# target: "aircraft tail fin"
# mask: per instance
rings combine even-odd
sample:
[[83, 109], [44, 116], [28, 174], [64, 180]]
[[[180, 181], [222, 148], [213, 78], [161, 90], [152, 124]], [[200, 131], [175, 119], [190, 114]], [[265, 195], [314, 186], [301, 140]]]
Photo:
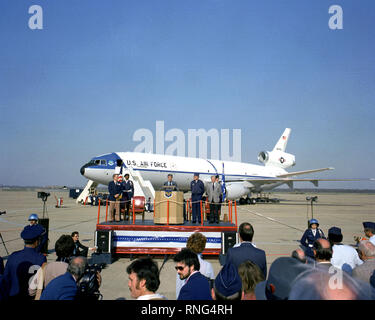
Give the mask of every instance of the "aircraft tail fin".
[[291, 129], [290, 128], [286, 128], [281, 136], [273, 149], [273, 151], [278, 151], [285, 152], [288, 141], [291, 131]]

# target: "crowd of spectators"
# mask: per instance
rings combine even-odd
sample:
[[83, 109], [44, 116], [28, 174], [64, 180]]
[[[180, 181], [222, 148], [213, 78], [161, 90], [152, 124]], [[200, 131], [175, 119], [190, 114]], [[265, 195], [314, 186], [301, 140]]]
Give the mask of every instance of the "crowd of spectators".
[[[192, 234], [188, 239], [186, 246], [173, 257], [176, 274], [176, 300], [340, 300], [375, 300], [375, 223], [363, 222], [364, 232], [368, 239], [358, 239], [356, 246], [343, 244], [343, 235], [340, 228], [336, 226], [329, 228], [326, 237], [319, 227], [318, 220], [309, 220], [309, 229], [302, 235], [300, 247], [295, 249], [290, 255], [275, 259], [267, 271], [266, 252], [253, 244], [254, 228], [250, 223], [242, 223], [239, 227], [239, 243], [228, 250], [225, 259], [221, 259], [222, 266], [216, 277], [211, 263], [203, 259], [202, 253], [205, 249], [207, 238], [198, 232]], [[46, 257], [37, 250], [42, 240], [42, 229], [28, 224], [21, 233], [21, 237], [24, 241], [24, 249], [10, 254], [4, 269], [3, 259], [0, 259], [0, 300], [72, 300], [80, 297], [80, 282], [88, 267], [87, 256], [88, 248], [81, 245], [78, 240], [78, 232], [74, 232], [70, 235], [63, 235], [55, 242], [56, 261], [46, 263]], [[125, 270], [128, 277], [128, 288], [132, 298], [140, 300], [165, 300], [166, 296], [157, 292], [160, 285], [160, 270], [156, 261], [149, 257], [133, 260]], [[101, 283], [101, 274], [97, 271], [96, 280], [99, 287]]]

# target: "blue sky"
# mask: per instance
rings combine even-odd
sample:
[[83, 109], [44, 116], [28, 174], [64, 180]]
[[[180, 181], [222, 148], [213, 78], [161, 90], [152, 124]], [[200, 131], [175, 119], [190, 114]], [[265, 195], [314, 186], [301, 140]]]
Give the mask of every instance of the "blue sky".
[[[166, 131], [176, 127], [187, 133], [187, 129], [236, 128], [242, 129], [242, 161], [256, 164], [258, 151], [271, 150], [285, 127], [293, 128], [287, 151], [296, 155], [297, 164], [293, 171], [332, 166], [337, 170], [314, 175], [323, 178], [366, 178], [375, 176], [374, 130], [375, 72], [374, 37], [375, 1], [315, 0], [240, 0], [234, 1], [212, 0], [191, 1], [161, 0], [108, 0], [52, 1], [2, 0], [0, 4], [0, 132], [1, 136], [0, 169], [0, 185], [85, 185], [85, 179], [80, 176], [79, 168], [93, 156], [114, 151], [132, 151], [138, 143], [132, 140], [133, 133], [140, 128], [148, 128], [155, 133], [155, 120], [164, 120]], [[29, 8], [33, 3], [43, 7], [43, 30], [32, 30], [28, 28]], [[328, 26], [330, 5], [339, 5], [343, 8], [344, 30], [331, 30]], [[375, 188], [374, 183], [322, 183], [321, 187], [344, 187]]]

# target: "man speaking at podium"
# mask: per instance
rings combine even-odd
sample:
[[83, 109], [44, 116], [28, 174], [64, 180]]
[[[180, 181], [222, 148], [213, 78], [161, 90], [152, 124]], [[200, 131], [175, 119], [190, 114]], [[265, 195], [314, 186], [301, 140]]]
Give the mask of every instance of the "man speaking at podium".
[[[173, 182], [173, 176], [172, 174], [168, 174], [168, 182], [167, 180], [164, 184], [165, 190], [175, 191], [179, 191], [178, 188], [177, 184], [174, 180]], [[169, 186], [172, 188], [165, 188], [167, 187]]]

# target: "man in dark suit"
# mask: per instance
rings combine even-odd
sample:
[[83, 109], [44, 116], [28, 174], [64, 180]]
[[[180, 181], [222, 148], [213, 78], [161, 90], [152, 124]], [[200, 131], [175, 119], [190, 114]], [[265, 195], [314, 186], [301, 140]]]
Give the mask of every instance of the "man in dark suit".
[[267, 267], [265, 251], [257, 248], [251, 243], [254, 235], [254, 230], [251, 224], [245, 222], [240, 225], [239, 228], [240, 245], [236, 247], [230, 248], [227, 253], [226, 263], [230, 263], [234, 264], [237, 268], [243, 262], [248, 260], [256, 264], [260, 268], [266, 278], [267, 274]]
[[129, 174], [125, 174], [124, 178], [126, 179], [122, 182], [122, 188], [123, 196], [122, 201], [125, 201], [125, 213], [124, 220], [129, 220], [129, 216], [131, 201], [133, 197], [134, 193], [134, 185], [132, 181], [130, 180], [129, 179]]
[[172, 174], [168, 174], [168, 179], [164, 184], [165, 187], [172, 187], [170, 188], [164, 188], [165, 190], [178, 191], [178, 187], [176, 182], [174, 181], [173, 180], [173, 176]]
[[67, 272], [57, 277], [51, 281], [47, 286], [42, 293], [40, 300], [75, 300], [77, 293], [77, 283], [83, 275], [87, 265], [87, 260], [83, 257], [77, 257], [72, 259], [67, 269]]
[[332, 266], [332, 265], [330, 261], [332, 257], [332, 248], [330, 243], [328, 240], [322, 238], [316, 239], [313, 244], [313, 252], [315, 259], [315, 267], [323, 269], [327, 271], [327, 273]]
[[199, 173], [194, 173], [194, 176], [193, 181], [191, 181], [192, 204], [192, 223], [196, 223], [197, 219], [199, 224], [201, 223], [201, 204], [200, 202], [202, 199], [203, 194], [205, 190], [204, 185], [204, 184], [199, 178]]
[[80, 256], [87, 257], [88, 253], [89, 250], [94, 251], [96, 251], [96, 247], [90, 248], [85, 246], [80, 243], [79, 238], [79, 232], [77, 231], [73, 231], [75, 232], [72, 232], [71, 236], [74, 242], [74, 245], [73, 256]]
[[[110, 212], [110, 216], [111, 222], [114, 222], [114, 220], [119, 223], [120, 219], [120, 205], [121, 185], [118, 184], [118, 174], [114, 174], [113, 177], [113, 181], [109, 182], [108, 187], [109, 195], [108, 199], [110, 202], [109, 210]], [[114, 215], [114, 211], [115, 209], [116, 213]]]
[[174, 260], [176, 264], [175, 268], [181, 280], [187, 280], [181, 289], [177, 300], [212, 300], [208, 279], [199, 272], [200, 266], [199, 262], [198, 257], [194, 252], [189, 249], [185, 248], [175, 255]]

